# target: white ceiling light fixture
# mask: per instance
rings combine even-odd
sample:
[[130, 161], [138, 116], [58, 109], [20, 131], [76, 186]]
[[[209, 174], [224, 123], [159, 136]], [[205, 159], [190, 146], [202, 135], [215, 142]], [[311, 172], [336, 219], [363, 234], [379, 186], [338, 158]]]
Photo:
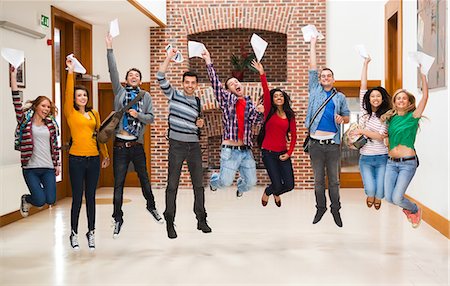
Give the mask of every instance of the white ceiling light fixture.
[[0, 21], [0, 27], [4, 29], [12, 31], [35, 39], [43, 39], [46, 35], [27, 28], [13, 23], [8, 21]]

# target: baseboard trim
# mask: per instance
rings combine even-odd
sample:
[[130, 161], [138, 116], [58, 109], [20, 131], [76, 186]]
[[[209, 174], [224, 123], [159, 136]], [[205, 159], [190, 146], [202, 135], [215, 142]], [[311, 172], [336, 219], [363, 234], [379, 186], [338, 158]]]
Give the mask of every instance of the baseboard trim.
[[[13, 212], [0, 216], [0, 227], [2, 227], [9, 224], [17, 221], [24, 218], [21, 215], [19, 210]], [[48, 209], [48, 205], [46, 205], [41, 208], [33, 207], [30, 208], [29, 212], [29, 216], [37, 213], [46, 209]]]
[[408, 195], [404, 195], [406, 197], [417, 204], [422, 210], [422, 219], [432, 227], [438, 231], [449, 239], [450, 239], [450, 221], [448, 220], [444, 217], [429, 208]]

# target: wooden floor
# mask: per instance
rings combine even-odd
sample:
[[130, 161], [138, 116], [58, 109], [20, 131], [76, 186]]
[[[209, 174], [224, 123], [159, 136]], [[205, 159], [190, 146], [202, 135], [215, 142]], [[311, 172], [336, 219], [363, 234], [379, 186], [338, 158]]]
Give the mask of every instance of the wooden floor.
[[[0, 285], [449, 285], [449, 241], [441, 234], [423, 222], [418, 229], [413, 229], [399, 208], [384, 202], [379, 211], [366, 208], [363, 190], [349, 189], [341, 190], [343, 228], [337, 228], [329, 211], [317, 225], [311, 224], [315, 211], [314, 192], [292, 192], [283, 196], [281, 209], [275, 206], [272, 199], [267, 207], [261, 207], [260, 200], [262, 187], [257, 187], [238, 200], [232, 188], [206, 193], [206, 205], [209, 223], [213, 230], [209, 235], [196, 230], [192, 190], [179, 190], [176, 221], [178, 238], [172, 241], [167, 238], [165, 226], [155, 223], [146, 209], [140, 189], [126, 188], [125, 197], [129, 201], [124, 204], [124, 223], [120, 238], [113, 240], [110, 224], [112, 209], [112, 188], [103, 188], [98, 191], [96, 238], [97, 250], [89, 252], [84, 234], [88, 231], [84, 205], [80, 217], [80, 251], [73, 251], [69, 244], [71, 198], [60, 201], [54, 207], [6, 226], [0, 229]], [[162, 214], [164, 208], [164, 190], [154, 190], [158, 208]]]

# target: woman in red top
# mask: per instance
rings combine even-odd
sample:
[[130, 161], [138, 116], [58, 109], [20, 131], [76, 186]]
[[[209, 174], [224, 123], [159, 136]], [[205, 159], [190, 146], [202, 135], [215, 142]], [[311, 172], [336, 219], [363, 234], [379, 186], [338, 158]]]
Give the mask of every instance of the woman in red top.
[[[262, 158], [269, 176], [271, 180], [271, 184], [267, 187], [263, 193], [261, 201], [262, 205], [266, 206], [269, 200], [269, 196], [273, 194], [275, 203], [279, 208], [281, 204], [280, 194], [290, 191], [294, 188], [294, 180], [292, 163], [290, 158], [293, 152], [297, 138], [296, 131], [295, 114], [290, 105], [290, 99], [287, 93], [277, 88], [269, 91], [267, 80], [262, 64], [253, 60], [252, 66], [259, 71], [264, 95], [264, 124], [262, 128], [262, 134], [257, 137], [262, 150]], [[287, 141], [289, 132], [291, 138], [288, 150], [287, 148]]]

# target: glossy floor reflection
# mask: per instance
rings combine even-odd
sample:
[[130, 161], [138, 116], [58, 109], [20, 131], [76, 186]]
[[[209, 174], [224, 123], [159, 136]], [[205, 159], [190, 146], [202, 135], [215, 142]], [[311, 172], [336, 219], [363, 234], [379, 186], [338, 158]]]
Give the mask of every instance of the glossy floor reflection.
[[[272, 198], [267, 207], [262, 207], [260, 201], [262, 187], [258, 187], [237, 200], [233, 188], [213, 192], [205, 191], [209, 223], [213, 230], [211, 234], [204, 234], [197, 230], [193, 207], [193, 196], [191, 190], [179, 190], [176, 221], [178, 238], [170, 241], [166, 235], [165, 225], [157, 224], [146, 210], [144, 200], [139, 189], [127, 188], [124, 196], [131, 201], [124, 205], [124, 224], [120, 237], [114, 241], [112, 237], [111, 218], [112, 204], [97, 204], [96, 250], [92, 252], [88, 250], [86, 237], [87, 225], [84, 205], [80, 218], [80, 251], [76, 252], [70, 248], [68, 236], [70, 231], [70, 198], [60, 201], [54, 207], [4, 227], [0, 229], [0, 285], [337, 285], [449, 285], [449, 242], [445, 237], [423, 222], [418, 229], [413, 229], [399, 208], [384, 203], [379, 211], [365, 207], [365, 198], [361, 190], [347, 189], [341, 191], [343, 228], [337, 228], [329, 211], [317, 225], [311, 224], [315, 212], [313, 192], [292, 192], [283, 196], [281, 209], [276, 207]], [[164, 208], [164, 190], [154, 190], [158, 208], [162, 214]], [[98, 191], [98, 199], [112, 199], [112, 188], [103, 188]]]

